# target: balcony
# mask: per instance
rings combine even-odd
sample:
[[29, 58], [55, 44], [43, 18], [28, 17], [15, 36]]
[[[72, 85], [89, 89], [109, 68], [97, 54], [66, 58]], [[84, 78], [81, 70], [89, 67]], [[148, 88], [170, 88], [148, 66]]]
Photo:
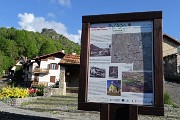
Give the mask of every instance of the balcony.
[[49, 73], [49, 69], [43, 68], [34, 68], [33, 73], [36, 74], [48, 74]]
[[31, 86], [33, 87], [40, 86], [48, 86], [48, 82], [32, 82]]

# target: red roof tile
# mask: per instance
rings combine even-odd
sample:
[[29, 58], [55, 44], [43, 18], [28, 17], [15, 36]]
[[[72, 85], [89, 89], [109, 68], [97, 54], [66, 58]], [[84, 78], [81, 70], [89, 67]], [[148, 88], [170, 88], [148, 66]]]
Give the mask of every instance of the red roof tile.
[[65, 55], [61, 61], [60, 60], [60, 64], [80, 64], [80, 55], [74, 55], [68, 54], [70, 55]]

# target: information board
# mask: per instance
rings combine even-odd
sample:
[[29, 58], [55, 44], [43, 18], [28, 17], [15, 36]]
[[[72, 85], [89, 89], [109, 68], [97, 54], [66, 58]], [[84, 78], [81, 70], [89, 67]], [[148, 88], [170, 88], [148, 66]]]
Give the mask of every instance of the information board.
[[120, 22], [112, 23], [90, 24], [90, 43], [89, 58], [88, 91], [88, 95], [87, 102], [114, 103], [132, 104], [149, 105], [153, 105], [154, 101], [153, 82], [153, 21], [139, 21], [137, 22]]
[[83, 16], [82, 19], [81, 51], [80, 64], [80, 72], [78, 100], [78, 110], [97, 111], [101, 111], [101, 117], [106, 118], [117, 117], [116, 114], [121, 115], [119, 110], [127, 109], [128, 116], [140, 114], [149, 115], [164, 115], [163, 88], [163, 66], [162, 43], [162, 11], [152, 11], [148, 12], [143, 12], [125, 13], [111, 14], [93, 15]]

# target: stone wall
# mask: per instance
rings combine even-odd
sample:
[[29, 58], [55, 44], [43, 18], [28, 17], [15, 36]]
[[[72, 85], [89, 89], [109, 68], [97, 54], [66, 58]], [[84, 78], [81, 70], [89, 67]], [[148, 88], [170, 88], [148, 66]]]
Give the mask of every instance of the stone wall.
[[172, 79], [174, 79], [176, 74], [177, 74], [177, 55], [175, 54], [171, 54], [173, 55], [169, 55], [163, 58], [164, 62], [164, 74], [165, 80]]
[[66, 67], [62, 66], [60, 68], [60, 74], [59, 87], [60, 92], [62, 95], [66, 95], [66, 88], [65, 75], [65, 68]]
[[63, 95], [60, 91], [62, 90], [59, 88], [44, 88], [44, 97], [49, 97], [55, 95]]
[[23, 102], [29, 102], [33, 100], [37, 99], [37, 97], [29, 97], [25, 98], [12, 98], [4, 99], [3, 101], [9, 105], [17, 107], [20, 107]]

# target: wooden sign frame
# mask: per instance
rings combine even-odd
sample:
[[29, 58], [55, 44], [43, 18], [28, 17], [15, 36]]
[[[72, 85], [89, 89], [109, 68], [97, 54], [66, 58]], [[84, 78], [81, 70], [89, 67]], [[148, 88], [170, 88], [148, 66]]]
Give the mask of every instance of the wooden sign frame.
[[140, 12], [132, 13], [112, 14], [99, 15], [83, 16], [82, 19], [82, 26], [81, 47], [80, 69], [80, 71], [79, 90], [78, 103], [78, 109], [80, 110], [95, 111], [101, 111], [102, 107], [109, 107], [112, 109], [116, 110], [123, 107], [127, 105], [123, 104], [114, 104], [112, 103], [108, 106], [104, 106], [103, 104], [105, 103], [97, 103], [87, 102], [88, 82], [88, 68], [89, 60], [90, 40], [90, 24], [101, 23], [124, 22], [145, 21], [153, 21], [153, 44], [154, 72], [154, 104], [153, 106], [139, 105], [138, 106], [138, 114], [151, 115], [163, 116], [164, 114], [163, 90], [163, 67], [162, 46], [162, 12], [160, 11], [153, 11], [151, 12]]

